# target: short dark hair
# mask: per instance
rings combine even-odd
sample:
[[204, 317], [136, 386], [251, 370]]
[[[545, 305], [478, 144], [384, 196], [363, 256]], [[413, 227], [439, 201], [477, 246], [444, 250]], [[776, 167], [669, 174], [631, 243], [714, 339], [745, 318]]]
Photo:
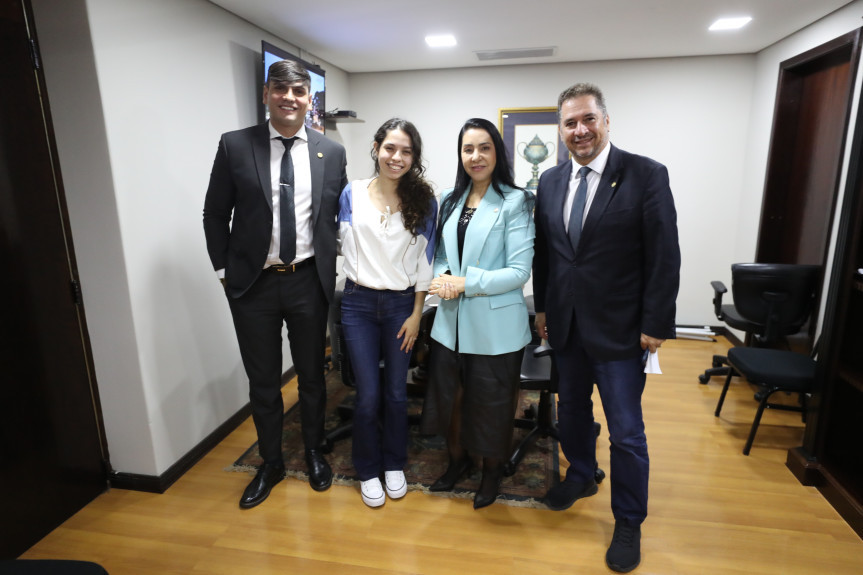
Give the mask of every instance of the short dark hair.
[[608, 116], [607, 108], [605, 103], [604, 96], [599, 87], [591, 83], [582, 82], [573, 85], [563, 91], [558, 98], [558, 117], [560, 120], [560, 114], [563, 103], [571, 99], [589, 95], [594, 97], [597, 105], [601, 110], [604, 116]]
[[311, 79], [309, 73], [303, 66], [296, 62], [291, 60], [281, 60], [275, 62], [269, 66], [266, 85], [270, 86], [272, 82], [283, 83], [290, 85], [300, 83], [308, 88], [311, 86]]

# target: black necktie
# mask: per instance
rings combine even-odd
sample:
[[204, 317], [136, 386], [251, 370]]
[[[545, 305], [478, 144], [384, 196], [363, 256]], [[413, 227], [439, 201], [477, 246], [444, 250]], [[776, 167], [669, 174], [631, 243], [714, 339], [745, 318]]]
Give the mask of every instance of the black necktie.
[[279, 257], [284, 265], [288, 265], [293, 261], [296, 255], [296, 228], [294, 194], [294, 172], [291, 154], [291, 148], [296, 138], [280, 138], [285, 148], [281, 163], [280, 182], [280, 198], [279, 202], [280, 210], [280, 246]]
[[579, 242], [587, 195], [587, 176], [592, 169], [586, 166], [579, 169], [578, 173], [580, 177], [580, 181], [577, 187], [574, 200], [571, 209], [568, 229], [568, 233], [573, 249], [576, 250]]

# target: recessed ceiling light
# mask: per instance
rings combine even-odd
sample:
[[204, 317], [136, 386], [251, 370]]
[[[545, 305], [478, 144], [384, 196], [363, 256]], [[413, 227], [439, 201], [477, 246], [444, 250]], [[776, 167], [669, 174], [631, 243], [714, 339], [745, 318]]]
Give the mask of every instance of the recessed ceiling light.
[[456, 40], [454, 36], [450, 34], [443, 35], [429, 35], [424, 38], [428, 46], [435, 48], [442, 47], [451, 47], [457, 44]]
[[745, 17], [725, 18], [721, 18], [715, 21], [709, 28], [710, 31], [727, 30], [732, 30], [741, 28], [750, 22], [752, 18], [747, 16]]

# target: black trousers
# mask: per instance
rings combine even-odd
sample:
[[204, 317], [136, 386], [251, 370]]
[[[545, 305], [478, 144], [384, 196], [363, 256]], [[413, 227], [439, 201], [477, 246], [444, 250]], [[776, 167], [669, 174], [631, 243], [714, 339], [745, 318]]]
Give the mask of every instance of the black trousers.
[[229, 300], [242, 359], [250, 383], [250, 403], [258, 437], [260, 455], [266, 463], [282, 464], [282, 436], [284, 408], [281, 392], [282, 360], [282, 324], [286, 324], [291, 353], [298, 378], [298, 389], [303, 441], [306, 449], [317, 449], [323, 444], [326, 395], [324, 370], [328, 303], [314, 265], [306, 265], [293, 272], [280, 273], [264, 271], [249, 290], [239, 298]]

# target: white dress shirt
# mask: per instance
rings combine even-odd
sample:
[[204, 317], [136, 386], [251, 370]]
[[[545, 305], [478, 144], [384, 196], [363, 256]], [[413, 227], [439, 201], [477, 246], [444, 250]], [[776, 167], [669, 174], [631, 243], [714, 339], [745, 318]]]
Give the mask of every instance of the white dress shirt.
[[[607, 162], [611, 146], [608, 141], [604, 148], [597, 157], [586, 166], [592, 169], [587, 176], [587, 195], [582, 222], [582, 226], [586, 218], [595, 195], [598, 185]], [[577, 172], [582, 166], [572, 158], [572, 173], [569, 183], [569, 187], [563, 210], [564, 223], [568, 232], [570, 215], [577, 188], [581, 178]]]
[[285, 148], [283, 142], [277, 138], [283, 137], [268, 123], [270, 135], [270, 166], [273, 219], [272, 235], [265, 268], [273, 265], [297, 263], [315, 255], [312, 243], [312, 187], [307, 136], [305, 125], [295, 134], [296, 139], [291, 147], [291, 157], [294, 169], [294, 196], [296, 231], [296, 255], [293, 262], [283, 262], [279, 259], [280, 247], [280, 187], [281, 163]]

